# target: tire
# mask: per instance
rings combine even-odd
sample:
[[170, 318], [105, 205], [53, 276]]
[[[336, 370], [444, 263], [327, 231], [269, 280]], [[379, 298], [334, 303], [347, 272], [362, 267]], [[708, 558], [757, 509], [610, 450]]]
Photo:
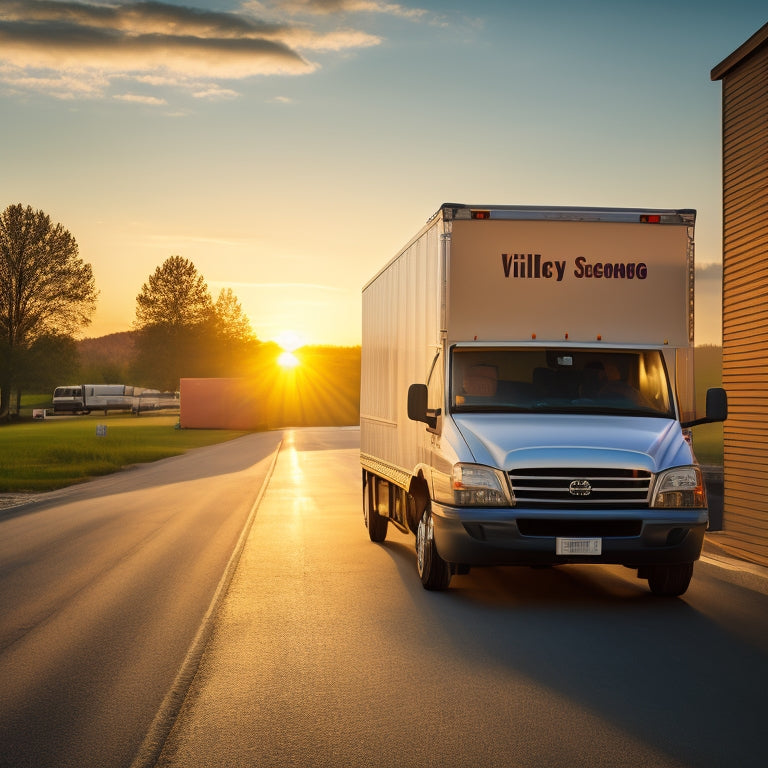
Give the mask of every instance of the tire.
[[365, 524], [371, 541], [378, 543], [385, 541], [388, 528], [388, 518], [380, 515], [371, 503], [371, 491], [369, 482], [363, 482], [363, 508]]
[[654, 565], [649, 568], [647, 577], [650, 590], [654, 595], [674, 597], [680, 596], [687, 591], [693, 574], [693, 563], [682, 563], [684, 564]]
[[423, 586], [426, 590], [438, 591], [446, 589], [449, 585], [452, 573], [450, 565], [440, 557], [435, 546], [433, 531], [433, 522], [429, 505], [424, 510], [418, 525], [416, 536], [417, 570]]

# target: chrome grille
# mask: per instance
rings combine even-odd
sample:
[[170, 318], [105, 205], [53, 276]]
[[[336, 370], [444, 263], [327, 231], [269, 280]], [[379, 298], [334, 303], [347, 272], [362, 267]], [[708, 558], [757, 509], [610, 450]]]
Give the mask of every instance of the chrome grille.
[[517, 506], [533, 508], [588, 507], [604, 507], [632, 509], [648, 506], [652, 473], [646, 470], [591, 468], [527, 468], [513, 470], [508, 473], [515, 496]]

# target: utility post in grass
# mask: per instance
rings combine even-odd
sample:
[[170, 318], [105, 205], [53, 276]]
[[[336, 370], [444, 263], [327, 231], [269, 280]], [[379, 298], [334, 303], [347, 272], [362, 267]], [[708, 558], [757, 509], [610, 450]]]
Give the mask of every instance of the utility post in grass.
[[89, 324], [96, 305], [97, 292], [91, 266], [80, 258], [77, 243], [72, 235], [60, 224], [53, 223], [48, 215], [42, 211], [16, 204], [7, 207], [0, 215], [0, 418], [8, 418], [12, 388], [21, 386], [29, 380], [28, 366], [36, 345], [45, 345], [52, 337], [71, 339], [76, 331]]

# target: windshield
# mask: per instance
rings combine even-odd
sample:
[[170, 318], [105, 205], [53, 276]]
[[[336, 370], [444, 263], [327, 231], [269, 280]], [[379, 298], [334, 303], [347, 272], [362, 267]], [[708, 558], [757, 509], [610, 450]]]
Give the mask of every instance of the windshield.
[[674, 417], [668, 380], [662, 356], [658, 350], [590, 350], [547, 348], [518, 348], [470, 349], [454, 348], [452, 352], [451, 407], [453, 411], [584, 413]]

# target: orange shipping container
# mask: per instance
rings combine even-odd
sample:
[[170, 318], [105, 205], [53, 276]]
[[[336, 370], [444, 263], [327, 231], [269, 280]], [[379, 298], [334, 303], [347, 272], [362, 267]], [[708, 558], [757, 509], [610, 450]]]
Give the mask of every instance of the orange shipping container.
[[186, 378], [180, 380], [180, 428], [251, 430], [263, 428], [266, 420], [262, 411], [254, 380], [243, 378]]

